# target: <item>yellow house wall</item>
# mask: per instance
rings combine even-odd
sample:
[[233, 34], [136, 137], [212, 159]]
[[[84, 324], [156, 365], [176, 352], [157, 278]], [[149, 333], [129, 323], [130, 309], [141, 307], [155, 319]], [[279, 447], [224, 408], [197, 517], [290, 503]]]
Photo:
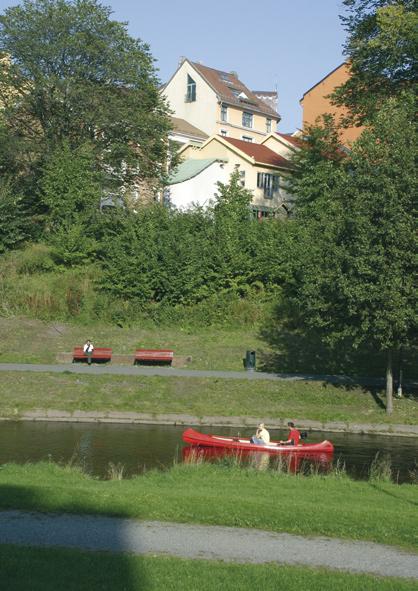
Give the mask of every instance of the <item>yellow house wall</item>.
[[[210, 135], [217, 133], [215, 122], [217, 118], [218, 110], [218, 104], [215, 92], [211, 88], [196, 70], [185, 60], [176, 73], [164, 89], [162, 93], [167, 99], [170, 107], [174, 112], [175, 116], [185, 120], [199, 129]], [[187, 91], [187, 86], [188, 74], [196, 82], [196, 101], [186, 103], [185, 98]]]
[[286, 158], [290, 158], [295, 151], [286, 145], [286, 144], [279, 140], [278, 135], [275, 136], [270, 136], [266, 138], [261, 143], [276, 153]]
[[[252, 112], [250, 108], [246, 109], [228, 105], [228, 122], [221, 121], [221, 106], [218, 101], [216, 93], [204, 79], [186, 59], [162, 91], [176, 117], [184, 119], [209, 135], [221, 134], [221, 130], [226, 130], [228, 137], [240, 139], [244, 136], [252, 137], [254, 142], [260, 143], [267, 134], [266, 121], [268, 117], [253, 112], [253, 127], [249, 128], [242, 125], [242, 115], [244, 111]], [[187, 85], [188, 75], [196, 82], [196, 101], [186, 102]], [[277, 128], [278, 118], [271, 117], [272, 132]]]
[[[255, 164], [226, 146], [220, 141], [214, 138], [197, 151], [191, 152], [187, 149], [188, 157], [199, 159], [212, 158], [222, 158], [227, 160], [224, 167], [226, 178], [230, 179], [230, 176], [236, 169], [245, 171], [245, 188], [249, 189], [253, 194], [252, 204], [270, 207], [278, 207], [284, 198], [284, 192], [282, 188], [276, 196], [272, 199], [265, 199], [262, 189], [257, 188], [257, 176], [258, 172], [278, 174], [283, 178], [283, 176], [279, 169]], [[186, 150], [181, 155], [183, 158]]]
[[[245, 109], [241, 109], [228, 105], [227, 122], [221, 121], [221, 105], [218, 105], [218, 112], [216, 124], [216, 129], [215, 133], [221, 134], [221, 130], [227, 130], [227, 136], [238, 139], [242, 139], [242, 136], [252, 137], [254, 142], [261, 143], [267, 134], [266, 127], [266, 123], [267, 117], [259, 114], [253, 113], [253, 124], [252, 128], [244, 127], [242, 124], [242, 115]], [[271, 126], [272, 130], [275, 130], [277, 123], [276, 119], [271, 118], [272, 121]]]

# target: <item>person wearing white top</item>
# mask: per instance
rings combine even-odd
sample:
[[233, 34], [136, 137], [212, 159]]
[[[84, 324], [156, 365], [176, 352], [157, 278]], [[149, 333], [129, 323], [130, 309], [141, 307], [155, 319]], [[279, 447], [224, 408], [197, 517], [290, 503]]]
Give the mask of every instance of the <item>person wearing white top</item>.
[[251, 442], [257, 444], [269, 444], [270, 442], [270, 435], [268, 431], [265, 427], [264, 423], [260, 423], [258, 426], [257, 430], [255, 435], [251, 437]]
[[94, 349], [94, 347], [93, 343], [89, 340], [87, 340], [83, 347], [83, 350], [86, 355], [87, 355], [88, 361], [88, 365], [91, 365], [91, 360]]

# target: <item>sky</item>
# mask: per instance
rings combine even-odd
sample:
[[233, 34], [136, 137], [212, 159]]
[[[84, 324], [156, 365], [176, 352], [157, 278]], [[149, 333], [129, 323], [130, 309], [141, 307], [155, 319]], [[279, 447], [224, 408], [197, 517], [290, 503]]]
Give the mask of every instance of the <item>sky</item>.
[[[299, 101], [306, 91], [344, 61], [343, 46], [346, 35], [338, 17], [345, 11], [341, 0], [260, 0], [256, 1], [230, 0], [105, 0], [101, 3], [112, 7], [114, 19], [127, 22], [129, 34], [149, 44], [151, 53], [154, 57], [161, 82], [166, 82], [175, 71], [182, 56], [216, 69], [237, 72], [241, 81], [252, 90], [277, 90], [279, 97], [278, 110], [282, 118], [278, 129], [283, 132], [292, 132], [301, 127], [302, 113]], [[0, 13], [9, 6], [19, 4], [19, 0], [0, 0]]]

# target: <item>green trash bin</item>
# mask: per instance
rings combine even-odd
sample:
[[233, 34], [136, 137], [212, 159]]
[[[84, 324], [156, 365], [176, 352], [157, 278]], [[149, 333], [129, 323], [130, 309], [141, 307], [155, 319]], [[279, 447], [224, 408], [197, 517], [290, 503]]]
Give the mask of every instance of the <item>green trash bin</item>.
[[256, 367], [256, 353], [257, 352], [248, 350], [246, 353], [245, 361], [244, 366], [245, 364], [245, 369], [249, 371], [254, 371]]

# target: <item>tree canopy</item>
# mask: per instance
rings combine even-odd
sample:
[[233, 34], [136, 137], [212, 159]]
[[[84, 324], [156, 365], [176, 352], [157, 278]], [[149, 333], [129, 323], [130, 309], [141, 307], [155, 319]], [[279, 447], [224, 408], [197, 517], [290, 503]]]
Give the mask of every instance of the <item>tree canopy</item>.
[[347, 11], [341, 18], [348, 34], [345, 46], [345, 53], [351, 69], [351, 77], [333, 93], [333, 99], [337, 105], [343, 105], [349, 109], [348, 123], [362, 123], [372, 117], [379, 109], [383, 101], [390, 97], [398, 96], [406, 90], [416, 88], [417, 79], [418, 31], [418, 17], [416, 0], [343, 0]]
[[149, 46], [128, 34], [126, 24], [111, 19], [111, 10], [95, 0], [24, 0], [21, 5], [7, 8], [0, 17], [0, 52], [3, 56], [0, 69], [0, 105], [2, 105], [4, 124], [10, 144], [19, 141], [20, 173], [37, 170], [53, 151], [65, 141], [73, 149], [87, 142], [95, 148], [97, 167], [106, 173], [107, 184], [120, 186], [133, 180], [156, 179], [164, 177], [167, 153], [166, 140], [169, 127], [167, 108], [159, 92], [159, 84]]

